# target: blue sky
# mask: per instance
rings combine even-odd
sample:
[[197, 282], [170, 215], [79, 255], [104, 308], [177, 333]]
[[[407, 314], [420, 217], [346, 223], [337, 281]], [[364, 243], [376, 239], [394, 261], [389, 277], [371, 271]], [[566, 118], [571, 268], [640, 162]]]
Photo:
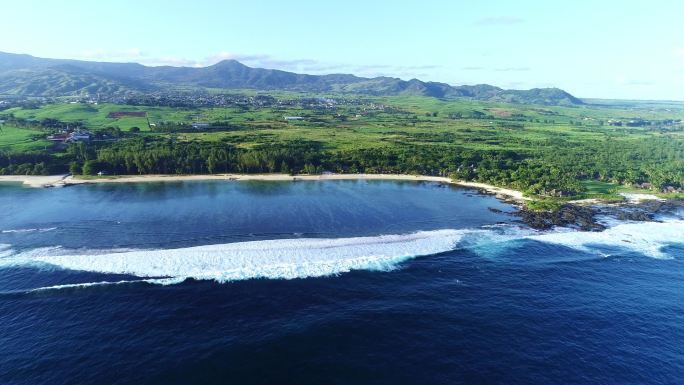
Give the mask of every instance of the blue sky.
[[352, 73], [363, 76], [383, 75], [460, 84], [488, 83], [507, 88], [560, 87], [578, 96], [589, 97], [684, 100], [684, 1], [599, 1], [495, 1], [405, 1], [401, 0], [289, 1], [264, 0], [234, 1], [121, 0], [115, 1], [22, 1], [7, 5], [0, 26], [0, 51], [31, 54], [35, 56], [107, 61], [138, 62], [149, 65], [205, 66], [226, 58], [233, 58], [252, 66], [310, 73]]

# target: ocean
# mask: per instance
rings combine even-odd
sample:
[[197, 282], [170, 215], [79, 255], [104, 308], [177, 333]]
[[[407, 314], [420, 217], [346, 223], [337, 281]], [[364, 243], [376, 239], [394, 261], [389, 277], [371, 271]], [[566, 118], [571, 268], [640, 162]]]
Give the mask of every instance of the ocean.
[[432, 182], [352, 181], [262, 182], [195, 182], [85, 185], [54, 189], [32, 189], [10, 184], [0, 186], [0, 384], [635, 384], [681, 384], [684, 380], [684, 216], [680, 213], [658, 218], [658, 222], [630, 222], [604, 217], [605, 231], [587, 233], [569, 229], [536, 231], [519, 222], [514, 207], [478, 192]]

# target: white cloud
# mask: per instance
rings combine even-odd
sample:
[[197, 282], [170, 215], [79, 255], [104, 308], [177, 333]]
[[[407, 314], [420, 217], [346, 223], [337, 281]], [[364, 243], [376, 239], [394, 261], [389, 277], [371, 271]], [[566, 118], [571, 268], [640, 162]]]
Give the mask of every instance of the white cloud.
[[504, 67], [500, 68], [495, 68], [494, 71], [501, 72], [523, 72], [530, 71], [530, 68], [528, 67]]
[[84, 51], [77, 55], [80, 58], [95, 60], [122, 61], [134, 61], [145, 57], [146, 55], [140, 48], [132, 48], [121, 50], [108, 50], [100, 48], [90, 50]]
[[291, 72], [313, 74], [350, 73], [358, 76], [369, 77], [383, 76], [398, 77], [406, 79], [419, 77], [429, 81], [426, 71], [442, 68], [444, 66], [432, 65], [400, 65], [380, 64], [358, 65], [344, 63], [324, 62], [312, 59], [282, 59], [265, 54], [241, 54], [228, 51], [221, 51], [199, 59], [171, 56], [155, 56], [137, 48], [115, 51], [98, 48], [80, 53], [77, 58], [88, 60], [120, 62], [137, 62], [144, 65], [153, 66], [167, 66], [204, 67], [213, 65], [224, 60], [236, 60], [250, 67], [257, 68], [277, 69]]
[[125, 51], [125, 52], [129, 57], [133, 58], [137, 58], [146, 56], [144, 52], [141, 49], [137, 48], [131, 48]]
[[178, 57], [168, 56], [166, 57], [151, 57], [140, 61], [140, 63], [149, 66], [172, 66], [195, 67], [199, 67], [196, 61], [184, 58]]
[[652, 86], [657, 84], [655, 81], [647, 79], [636, 79], [628, 77], [622, 74], [615, 76], [614, 83], [619, 86], [632, 87], [638, 86], [643, 87]]
[[87, 58], [98, 59], [100, 59], [108, 57], [109, 55], [107, 51], [101, 48], [97, 48], [97, 49], [90, 50], [82, 52], [80, 56]]

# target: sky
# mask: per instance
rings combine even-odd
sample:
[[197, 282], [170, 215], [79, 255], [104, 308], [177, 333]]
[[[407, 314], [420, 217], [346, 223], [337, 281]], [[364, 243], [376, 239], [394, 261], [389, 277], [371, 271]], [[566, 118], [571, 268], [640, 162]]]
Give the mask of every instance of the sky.
[[684, 0], [621, 1], [487, 0], [474, 1], [400, 0], [329, 0], [325, 1], [269, 0], [233, 1], [204, 0], [182, 1], [178, 0], [54, 1], [6, 1], [0, 27], [0, 51], [27, 54], [43, 57], [142, 63], [148, 65], [207, 66], [224, 59], [236, 59], [250, 66], [314, 74], [351, 73], [361, 76], [388, 76], [445, 82], [453, 85], [486, 83], [508, 88], [560, 87], [579, 97], [667, 100], [684, 100]]

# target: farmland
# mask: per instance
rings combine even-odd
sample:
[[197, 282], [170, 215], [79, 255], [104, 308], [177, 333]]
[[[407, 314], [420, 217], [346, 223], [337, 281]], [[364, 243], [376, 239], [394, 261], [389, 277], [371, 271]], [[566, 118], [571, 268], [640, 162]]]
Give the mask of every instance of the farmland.
[[44, 133], [36, 130], [23, 129], [7, 126], [2, 126], [0, 133], [0, 151], [26, 152], [43, 150], [51, 144], [46, 140], [44, 140]]

